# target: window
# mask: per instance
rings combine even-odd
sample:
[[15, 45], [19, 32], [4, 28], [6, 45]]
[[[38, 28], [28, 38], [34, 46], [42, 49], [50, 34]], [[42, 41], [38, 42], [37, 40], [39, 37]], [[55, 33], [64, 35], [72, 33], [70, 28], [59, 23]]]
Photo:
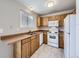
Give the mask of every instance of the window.
[[34, 17], [30, 15], [28, 17], [28, 26], [33, 27], [34, 25]]
[[21, 28], [26, 27], [34, 27], [34, 17], [31, 15], [23, 11], [20, 11], [20, 26]]

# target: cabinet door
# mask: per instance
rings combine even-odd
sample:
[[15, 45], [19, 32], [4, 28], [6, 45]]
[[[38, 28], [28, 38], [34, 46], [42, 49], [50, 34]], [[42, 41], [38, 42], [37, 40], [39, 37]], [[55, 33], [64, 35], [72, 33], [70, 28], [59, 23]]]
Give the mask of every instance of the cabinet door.
[[47, 44], [47, 32], [44, 32], [43, 36], [44, 42], [44, 44]]
[[37, 20], [37, 25], [38, 27], [42, 25], [41, 17], [38, 17]]
[[48, 26], [48, 17], [43, 17], [43, 26]]
[[13, 44], [14, 50], [13, 48], [14, 53], [13, 51], [14, 55], [14, 58], [21, 58], [21, 41], [19, 41]]
[[64, 34], [62, 35], [61, 33], [59, 36], [59, 46], [60, 48], [64, 48]]
[[36, 49], [35, 44], [36, 43], [35, 38], [31, 38], [31, 55], [33, 55], [33, 53], [34, 53]]
[[64, 25], [64, 19], [65, 17], [64, 16], [60, 16], [61, 18], [59, 22], [59, 26], [63, 27]]
[[51, 21], [55, 21], [56, 20], [56, 16], [50, 16], [48, 20]]
[[39, 40], [39, 34], [37, 35], [36, 44], [36, 51], [38, 49], [40, 45]]
[[28, 43], [22, 44], [22, 58], [29, 58], [30, 56], [30, 42], [26, 42]]

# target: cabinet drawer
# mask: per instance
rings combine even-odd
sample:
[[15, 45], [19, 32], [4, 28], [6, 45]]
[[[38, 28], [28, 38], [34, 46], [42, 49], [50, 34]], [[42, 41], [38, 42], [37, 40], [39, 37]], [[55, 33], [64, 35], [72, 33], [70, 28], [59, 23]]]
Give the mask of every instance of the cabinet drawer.
[[25, 43], [30, 41], [31, 38], [27, 38], [27, 39], [22, 40], [22, 44], [26, 44]]
[[32, 36], [31, 39], [36, 39], [36, 35], [34, 36]]

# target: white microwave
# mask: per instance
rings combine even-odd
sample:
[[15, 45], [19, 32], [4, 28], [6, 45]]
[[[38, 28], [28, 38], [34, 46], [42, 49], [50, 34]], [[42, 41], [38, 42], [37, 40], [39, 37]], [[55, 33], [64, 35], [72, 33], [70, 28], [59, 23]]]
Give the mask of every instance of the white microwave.
[[48, 24], [49, 28], [51, 26], [59, 26], [59, 21], [57, 20], [55, 21], [49, 21]]

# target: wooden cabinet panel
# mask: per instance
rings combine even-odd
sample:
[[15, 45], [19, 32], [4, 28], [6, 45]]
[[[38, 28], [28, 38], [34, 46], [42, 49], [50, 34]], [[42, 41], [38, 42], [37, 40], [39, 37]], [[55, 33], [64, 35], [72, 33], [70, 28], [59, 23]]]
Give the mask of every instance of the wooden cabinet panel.
[[31, 38], [31, 56], [35, 51], [36, 49], [35, 44], [36, 46], [35, 42], [36, 43], [35, 39], [37, 38]]
[[62, 27], [64, 26], [64, 16], [61, 16], [61, 18], [59, 22], [59, 26]]
[[64, 19], [67, 15], [68, 14], [64, 14], [62, 15], [58, 15], [46, 17], [38, 17], [37, 24], [37, 26], [48, 26], [48, 21], [52, 21], [59, 20], [59, 24], [62, 28], [64, 26], [63, 22], [64, 24]]
[[13, 51], [14, 49], [14, 58], [21, 58], [21, 41], [19, 41], [13, 44], [14, 48]]
[[60, 48], [64, 48], [64, 34], [61, 34], [60, 32], [59, 39], [59, 46]]
[[29, 38], [22, 40], [22, 44], [24, 44], [30, 41], [30, 38]]
[[47, 18], [49, 18], [49, 21], [53, 21], [57, 19], [56, 18], [55, 16], [51, 16]]
[[42, 23], [41, 17], [38, 17], [37, 20], [37, 27], [39, 27], [43, 24]]
[[61, 18], [59, 22], [59, 26], [62, 27], [64, 27], [64, 20], [67, 15], [65, 14], [63, 15], [61, 15], [60, 18]]
[[21, 41], [17, 41], [19, 42], [14, 43], [14, 57], [17, 58], [26, 58], [30, 57], [30, 38], [26, 38], [28, 39], [24, 39]]
[[14, 44], [14, 57], [17, 58], [28, 58], [33, 55], [33, 54], [39, 47], [40, 46], [39, 41], [39, 33], [37, 34], [32, 36], [29, 38], [21, 40], [23, 41], [19, 41], [15, 43]]
[[39, 33], [38, 35], [34, 36], [31, 37], [31, 55], [33, 55], [33, 54], [39, 47], [40, 46], [39, 41]]
[[22, 45], [22, 58], [29, 58], [30, 56], [30, 42], [28, 42]]
[[40, 47], [39, 38], [39, 34], [37, 35], [36, 44], [36, 50]]
[[44, 32], [43, 36], [43, 40], [44, 44], [47, 44], [47, 32]]
[[48, 26], [48, 17], [43, 17], [42, 20], [42, 26]]
[[13, 47], [14, 47], [13, 52], [14, 58], [21, 58], [21, 41], [19, 41], [15, 43], [14, 42]]

